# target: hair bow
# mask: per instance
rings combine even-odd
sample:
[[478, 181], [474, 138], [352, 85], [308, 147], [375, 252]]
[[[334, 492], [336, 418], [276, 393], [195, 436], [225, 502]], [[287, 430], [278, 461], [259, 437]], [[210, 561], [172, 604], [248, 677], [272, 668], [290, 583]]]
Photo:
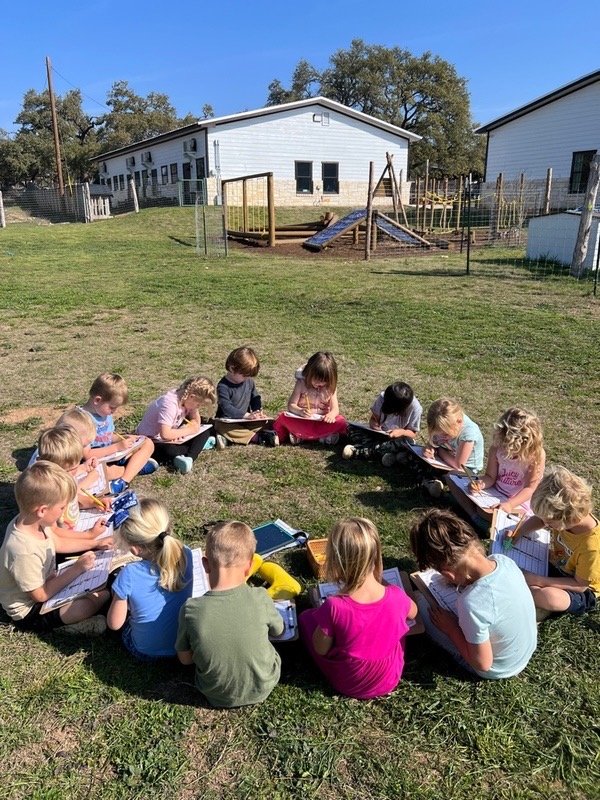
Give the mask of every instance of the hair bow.
[[130, 516], [129, 509], [139, 504], [139, 501], [134, 491], [128, 491], [117, 498], [113, 503], [112, 507], [113, 515], [108, 519], [108, 524], [112, 524], [116, 528], [120, 527]]

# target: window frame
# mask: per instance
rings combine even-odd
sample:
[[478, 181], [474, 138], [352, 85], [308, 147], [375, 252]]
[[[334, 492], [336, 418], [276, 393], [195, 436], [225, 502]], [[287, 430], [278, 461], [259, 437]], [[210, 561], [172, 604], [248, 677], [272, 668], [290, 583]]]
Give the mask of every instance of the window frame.
[[[321, 162], [321, 175], [323, 194], [339, 195], [339, 162]], [[335, 178], [325, 175], [325, 167], [335, 167]], [[335, 189], [326, 188], [326, 181], [335, 181]]]
[[590, 165], [597, 151], [595, 150], [589, 150], [585, 151], [573, 151], [572, 156], [571, 167], [569, 179], [569, 194], [582, 194], [586, 192], [589, 177]]
[[[313, 161], [305, 161], [295, 160], [294, 164], [295, 166], [294, 175], [295, 173], [296, 194], [301, 195], [314, 194], [313, 165]], [[309, 165], [309, 175], [304, 175], [300, 174], [299, 169], [300, 165]], [[300, 188], [300, 181], [308, 181], [307, 185], [307, 189]]]

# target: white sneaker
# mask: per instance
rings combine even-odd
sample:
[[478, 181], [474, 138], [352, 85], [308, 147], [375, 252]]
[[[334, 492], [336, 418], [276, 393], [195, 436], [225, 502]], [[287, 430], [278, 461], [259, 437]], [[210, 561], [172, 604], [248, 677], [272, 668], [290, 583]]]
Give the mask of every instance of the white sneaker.
[[438, 479], [432, 480], [427, 480], [423, 482], [423, 486], [429, 493], [432, 497], [437, 498], [441, 497], [444, 491], [444, 485], [442, 481]]
[[301, 440], [298, 436], [291, 433], [289, 433], [289, 444], [291, 445], [295, 445], [299, 444]]
[[216, 446], [216, 438], [213, 436], [209, 436], [206, 441], [202, 449], [202, 451], [210, 450], [215, 448]]
[[226, 448], [228, 443], [226, 438], [220, 434], [216, 434], [215, 438], [216, 442], [215, 446], [217, 451], [221, 451]]
[[342, 454], [342, 457], [347, 460], [353, 459], [357, 448], [353, 445], [349, 444], [344, 447]]
[[173, 462], [174, 467], [177, 472], [181, 474], [187, 474], [192, 471], [193, 465], [193, 460], [190, 456], [179, 455], [174, 457]]
[[77, 635], [102, 635], [106, 630], [107, 626], [105, 617], [101, 615], [96, 615], [87, 619], [58, 628], [59, 632]]

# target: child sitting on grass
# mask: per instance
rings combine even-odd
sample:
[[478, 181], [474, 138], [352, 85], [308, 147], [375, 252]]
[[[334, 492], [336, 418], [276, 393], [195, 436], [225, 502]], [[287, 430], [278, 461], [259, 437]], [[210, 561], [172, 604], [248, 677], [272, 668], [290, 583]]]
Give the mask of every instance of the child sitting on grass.
[[435, 642], [448, 651], [460, 665], [484, 678], [499, 679], [515, 676], [525, 668], [537, 646], [537, 631], [535, 607], [523, 575], [515, 563], [505, 555], [494, 555], [486, 557], [484, 549], [475, 532], [467, 523], [448, 510], [430, 509], [410, 530], [410, 543], [420, 570], [432, 568], [442, 574], [447, 581], [457, 587], [457, 616], [441, 607], [431, 608], [422, 595], [418, 598], [419, 611], [427, 632]]
[[265, 700], [280, 679], [280, 657], [269, 640], [269, 636], [278, 636], [283, 632], [284, 622], [264, 588], [248, 586], [246, 582], [251, 570], [256, 541], [253, 531], [244, 523], [232, 521], [218, 524], [208, 534], [205, 547], [204, 566], [209, 578], [210, 589], [204, 596], [189, 599], [180, 611], [176, 648], [179, 659], [183, 664], [195, 664], [195, 682], [198, 689], [213, 707], [235, 707], [257, 703]]
[[140, 560], [123, 566], [112, 585], [113, 599], [107, 615], [108, 627], [114, 631], [123, 628], [122, 641], [127, 650], [138, 659], [144, 661], [175, 656], [175, 642], [179, 612], [184, 602], [191, 596], [193, 571], [192, 552], [173, 534], [167, 508], [157, 500], [145, 498], [128, 511], [129, 516], [116, 531], [115, 539]]
[[93, 568], [96, 555], [89, 550], [58, 574], [55, 568], [55, 553], [71, 553], [89, 548], [89, 540], [75, 536], [68, 540], [54, 536], [54, 527], [76, 495], [76, 486], [73, 478], [56, 464], [40, 460], [20, 474], [14, 486], [19, 513], [8, 525], [0, 551], [0, 603], [17, 629], [45, 632], [61, 626], [71, 626], [71, 631], [79, 633], [102, 633], [106, 628], [105, 618], [97, 614], [110, 597], [106, 590], [93, 591], [45, 614], [40, 614], [43, 603], [66, 586], [79, 575]]
[[[227, 373], [217, 384], [218, 406], [214, 425], [217, 436], [217, 448], [222, 449], [229, 444], [247, 445], [251, 442], [274, 446], [280, 444], [276, 435], [272, 430], [265, 430], [268, 423], [262, 410], [261, 396], [258, 394], [254, 380], [260, 369], [260, 363], [256, 352], [247, 345], [234, 350], [228, 355], [225, 366]], [[244, 424], [223, 421], [219, 418], [246, 420]]]
[[582, 479], [563, 467], [557, 466], [550, 469], [533, 494], [531, 505], [535, 516], [528, 518], [519, 528], [519, 534], [534, 531], [544, 526], [549, 528], [552, 534], [551, 561], [566, 577], [550, 576], [546, 577], [525, 572], [525, 578], [531, 590], [536, 607], [550, 612], [580, 614], [593, 610], [600, 595], [600, 522], [593, 514], [591, 487]]
[[326, 551], [326, 572], [328, 580], [340, 582], [340, 594], [327, 598], [321, 607], [303, 612], [299, 620], [301, 636], [316, 664], [337, 692], [359, 699], [368, 699], [387, 694], [394, 690], [400, 680], [404, 664], [404, 637], [409, 629], [407, 620], [416, 618], [418, 608], [401, 588], [381, 583], [382, 561], [380, 540], [377, 530], [369, 519], [351, 518], [336, 524], [329, 534]]
[[[117, 409], [127, 402], [128, 392], [124, 379], [116, 373], [103, 373], [95, 379], [90, 389], [88, 401], [80, 408], [89, 414], [96, 426], [96, 436], [92, 446], [96, 458], [100, 459], [117, 453], [123, 449], [131, 446], [137, 438], [133, 436], [122, 436], [115, 432], [113, 416]], [[124, 471], [122, 477], [110, 481], [109, 485], [111, 494], [119, 494], [125, 491], [135, 476], [152, 474], [159, 466], [151, 456], [155, 447], [150, 439], [145, 438], [140, 447], [124, 460]]]
[[288, 401], [287, 411], [278, 415], [273, 426], [280, 442], [288, 442], [293, 445], [306, 441], [317, 441], [331, 445], [337, 444], [340, 434], [346, 434], [347, 426], [345, 418], [339, 414], [339, 407], [337, 395], [337, 365], [332, 353], [320, 351], [311, 356], [303, 368], [297, 370], [295, 387]]
[[215, 389], [213, 384], [207, 377], [195, 376], [184, 380], [177, 389], [171, 389], [150, 404], [137, 428], [137, 433], [149, 437], [155, 442], [155, 455], [161, 463], [172, 463], [176, 471], [182, 474], [187, 474], [192, 470], [194, 462], [202, 451], [214, 448], [216, 439], [211, 434], [211, 427], [201, 431], [202, 424], [200, 409], [212, 410], [215, 400]]

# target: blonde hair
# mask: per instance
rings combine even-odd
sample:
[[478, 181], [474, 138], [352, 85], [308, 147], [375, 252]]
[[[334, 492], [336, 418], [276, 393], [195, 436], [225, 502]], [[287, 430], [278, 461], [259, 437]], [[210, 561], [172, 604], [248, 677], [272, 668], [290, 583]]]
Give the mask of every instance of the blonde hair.
[[90, 414], [79, 407], [74, 407], [67, 410], [61, 415], [56, 424], [58, 426], [70, 425], [79, 435], [82, 441], [85, 437], [92, 441], [96, 438], [96, 426]]
[[531, 506], [535, 515], [545, 521], [552, 521], [564, 530], [569, 529], [590, 514], [592, 510], [592, 490], [588, 483], [564, 467], [560, 466], [552, 466], [548, 471], [532, 495]]
[[370, 574], [374, 573], [377, 580], [381, 580], [382, 570], [382, 563], [381, 546], [378, 532], [373, 522], [365, 518], [347, 518], [335, 524], [329, 534], [326, 547], [326, 574], [328, 580], [342, 583], [342, 592], [350, 594], [361, 586]]
[[420, 570], [431, 568], [439, 571], [443, 569], [452, 569], [463, 559], [468, 550], [475, 547], [482, 555], [485, 551], [475, 532], [468, 523], [449, 510], [433, 508], [425, 512], [419, 521], [414, 524], [410, 531], [410, 544]]
[[38, 455], [40, 459], [52, 462], [67, 470], [76, 466], [81, 462], [83, 455], [83, 448], [80, 436], [73, 427], [67, 425], [57, 426], [42, 431], [38, 440]]
[[207, 378], [203, 376], [196, 376], [187, 379], [181, 383], [177, 390], [177, 394], [181, 403], [190, 397], [198, 400], [201, 405], [206, 406], [214, 405], [216, 398], [216, 394], [214, 384]]
[[504, 453], [507, 458], [516, 459], [523, 463], [539, 467], [542, 463], [544, 455], [542, 426], [538, 416], [527, 410], [516, 407], [512, 407], [505, 411], [494, 426], [493, 445]]
[[129, 517], [116, 531], [117, 538], [129, 547], [134, 546], [141, 548], [143, 557], [157, 565], [160, 573], [159, 585], [167, 591], [178, 591], [183, 588], [187, 559], [183, 544], [172, 532], [168, 511], [161, 502], [150, 498], [142, 498], [138, 505], [129, 510]]
[[227, 372], [235, 372], [246, 377], [254, 377], [258, 374], [260, 367], [260, 363], [256, 353], [250, 346], [242, 346], [232, 351], [228, 356], [225, 365]]
[[324, 382], [328, 391], [333, 394], [337, 387], [338, 374], [337, 369], [337, 364], [333, 355], [327, 351], [319, 351], [310, 357], [302, 370], [302, 375], [305, 383], [308, 388], [314, 388], [314, 381]]
[[256, 546], [256, 539], [252, 530], [247, 524], [237, 521], [225, 521], [214, 526], [208, 533], [205, 546], [205, 553], [207, 560], [221, 567], [241, 566], [250, 561], [254, 554]]
[[456, 434], [456, 427], [464, 416], [464, 412], [460, 404], [454, 399], [447, 397], [442, 397], [432, 403], [427, 412], [427, 422], [429, 433], [441, 432], [451, 436]]
[[76, 484], [71, 475], [55, 463], [43, 460], [38, 460], [31, 466], [21, 473], [15, 484], [15, 497], [21, 514], [28, 514], [34, 512], [43, 505], [51, 506], [62, 502], [69, 503], [75, 499], [77, 492]]
[[128, 391], [126, 383], [122, 376], [116, 373], [101, 373], [94, 381], [89, 391], [90, 398], [99, 397], [102, 401], [111, 403], [115, 402], [121, 405], [125, 404], [128, 399]]

